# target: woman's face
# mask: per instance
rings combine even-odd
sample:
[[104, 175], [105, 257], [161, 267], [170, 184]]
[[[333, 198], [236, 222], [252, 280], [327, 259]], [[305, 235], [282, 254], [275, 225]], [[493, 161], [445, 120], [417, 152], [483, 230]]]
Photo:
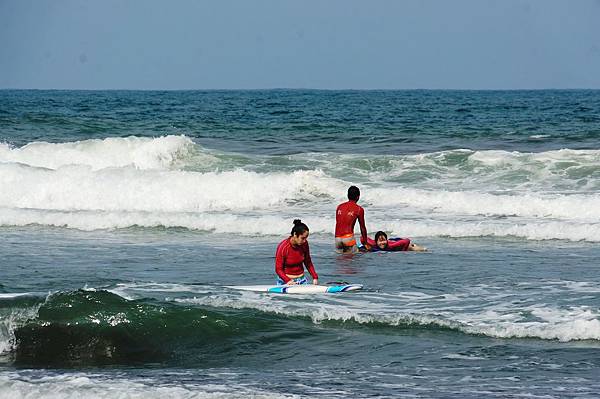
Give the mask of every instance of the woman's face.
[[309, 235], [309, 231], [308, 230], [303, 233], [304, 234], [298, 235], [293, 235], [292, 238], [292, 244], [298, 246], [302, 245], [306, 242]]
[[381, 249], [385, 249], [387, 247], [388, 243], [388, 241], [386, 237], [381, 235], [382, 236], [379, 236], [376, 242], [377, 246]]

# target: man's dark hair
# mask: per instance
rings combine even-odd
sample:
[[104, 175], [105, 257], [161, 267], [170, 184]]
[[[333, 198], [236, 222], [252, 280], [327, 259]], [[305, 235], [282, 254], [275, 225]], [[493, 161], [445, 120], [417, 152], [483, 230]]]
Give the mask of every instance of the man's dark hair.
[[358, 187], [354, 186], [350, 186], [348, 190], [348, 198], [349, 200], [358, 201], [358, 200], [360, 196], [360, 191]]

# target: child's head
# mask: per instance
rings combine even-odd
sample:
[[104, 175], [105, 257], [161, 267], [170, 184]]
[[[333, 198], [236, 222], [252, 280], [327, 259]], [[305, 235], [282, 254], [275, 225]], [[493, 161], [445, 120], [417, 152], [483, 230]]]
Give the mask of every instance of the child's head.
[[388, 240], [387, 235], [386, 233], [382, 231], [378, 231], [375, 235], [375, 241], [377, 246], [382, 250], [386, 249], [388, 245]]

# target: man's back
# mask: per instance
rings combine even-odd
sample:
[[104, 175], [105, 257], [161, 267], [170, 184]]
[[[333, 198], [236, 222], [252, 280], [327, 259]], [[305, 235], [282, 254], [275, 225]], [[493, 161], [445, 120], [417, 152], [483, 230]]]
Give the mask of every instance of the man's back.
[[336, 251], [345, 253], [350, 252], [357, 252], [358, 250], [354, 236], [354, 228], [357, 218], [359, 222], [361, 233], [361, 242], [366, 245], [367, 239], [367, 231], [364, 216], [364, 209], [357, 204], [360, 197], [360, 190], [355, 186], [350, 186], [348, 190], [348, 201], [337, 206], [336, 213], [335, 242]]
[[354, 228], [356, 221], [359, 217], [364, 222], [364, 210], [354, 201], [350, 200], [339, 205], [336, 210], [336, 221], [335, 236], [338, 237], [354, 233]]

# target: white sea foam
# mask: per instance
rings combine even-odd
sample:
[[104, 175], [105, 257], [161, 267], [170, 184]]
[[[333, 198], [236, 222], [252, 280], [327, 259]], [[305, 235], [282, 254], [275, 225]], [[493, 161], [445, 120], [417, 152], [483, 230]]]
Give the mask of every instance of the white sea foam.
[[515, 193], [499, 194], [485, 193], [470, 191], [424, 190], [408, 188], [386, 188], [370, 188], [367, 200], [374, 205], [381, 207], [406, 207], [439, 213], [463, 215], [536, 217], [579, 219], [600, 221], [600, 196], [593, 194], [573, 194], [569, 195], [559, 194]]
[[[410, 155], [380, 157], [376, 167], [365, 166], [364, 171], [372, 171], [362, 175], [373, 181], [394, 181], [410, 183], [416, 186], [428, 188], [451, 187], [456, 190], [515, 191], [581, 191], [592, 192], [597, 191], [600, 185], [600, 150], [571, 150], [567, 149], [537, 153], [510, 152], [497, 150], [477, 151], [460, 149], [439, 152]], [[331, 162], [346, 167], [359, 161], [361, 157], [357, 155], [334, 157]], [[353, 161], [346, 160], [349, 156]]]
[[141, 298], [148, 294], [149, 292], [154, 293], [172, 294], [186, 292], [184, 293], [206, 294], [210, 293], [211, 289], [209, 286], [200, 286], [196, 285], [192, 286], [183, 284], [157, 283], [120, 283], [114, 287], [106, 290], [127, 300], [133, 300]]
[[[526, 153], [514, 151], [511, 152], [498, 150], [473, 151], [469, 150], [455, 150], [449, 152], [460, 151], [464, 151], [469, 154], [469, 161], [493, 166], [508, 165], [529, 165], [531, 166], [536, 165], [543, 169], [550, 167], [559, 165], [563, 167], [568, 167], [576, 165], [586, 165], [597, 166], [600, 159], [600, 150], [582, 150], [562, 149], [536, 153]], [[445, 154], [445, 152], [435, 154]]]
[[[335, 223], [333, 216], [326, 216], [313, 213], [307, 216], [296, 213], [273, 215], [215, 213], [159, 212], [98, 212], [94, 211], [78, 212], [47, 211], [26, 209], [20, 210], [0, 208], [0, 225], [11, 226], [25, 226], [33, 224], [80, 229], [86, 231], [101, 229], [127, 228], [131, 226], [148, 227], [179, 227], [208, 232], [253, 236], [270, 235], [279, 236], [289, 231], [290, 221], [299, 215], [310, 226], [312, 234], [325, 235], [329, 236]], [[412, 219], [398, 220], [395, 215], [373, 215], [368, 216], [368, 224], [374, 229], [387, 231], [392, 236], [410, 237], [418, 240], [423, 237], [515, 237], [531, 240], [558, 240], [600, 242], [600, 224], [535, 220], [523, 221], [501, 220], [497, 221], [427, 220], [416, 220]]]
[[[83, 166], [63, 167], [57, 170], [38, 169], [18, 164], [0, 164], [0, 185], [4, 188], [0, 193], [0, 206], [11, 208], [70, 210], [193, 212], [231, 210], [269, 209], [274, 206], [293, 206], [300, 203], [335, 206], [348, 182], [329, 177], [322, 171], [299, 171], [288, 173], [260, 173], [242, 170], [202, 173], [198, 172], [141, 170], [124, 168], [95, 171]], [[365, 204], [387, 209], [391, 213], [399, 213], [405, 208], [443, 214], [534, 217], [600, 220], [600, 197], [596, 194], [559, 194], [515, 193], [499, 194], [468, 191], [428, 190], [389, 186], [368, 189], [363, 200]]]
[[552, 137], [549, 135], [540, 134], [538, 135], [532, 135], [528, 137], [531, 139], [540, 139]]
[[272, 393], [258, 388], [237, 384], [231, 381], [231, 374], [226, 374], [218, 378], [224, 382], [220, 384], [211, 383], [197, 384], [184, 382], [175, 384], [171, 381], [161, 382], [153, 378], [145, 378], [129, 379], [99, 374], [85, 373], [63, 373], [56, 375], [29, 376], [23, 373], [5, 372], [0, 375], [0, 397], [8, 399], [27, 398], [55, 399], [74, 398], [90, 398], [94, 399], [113, 398], [154, 398], [158, 399], [167, 398], [203, 399], [222, 398], [278, 398], [283, 397], [292, 398], [297, 396], [280, 393]]
[[198, 160], [198, 154], [209, 154], [186, 136], [167, 136], [153, 139], [134, 137], [93, 140], [71, 143], [32, 143], [20, 148], [0, 147], [0, 224], [14, 226], [37, 224], [90, 230], [130, 227], [178, 227], [222, 233], [279, 235], [289, 227], [289, 219], [299, 217], [310, 223], [312, 233], [330, 233], [333, 227], [333, 208], [344, 199], [346, 189], [359, 174], [363, 181], [361, 203], [366, 207], [368, 225], [375, 230], [385, 230], [395, 235], [472, 237], [483, 236], [511, 236], [534, 240], [555, 239], [600, 241], [600, 198], [596, 188], [600, 186], [600, 150], [561, 150], [535, 154], [494, 151], [455, 150], [429, 154], [378, 157], [374, 156], [320, 154], [287, 157], [280, 167], [281, 159], [247, 155], [242, 163], [232, 154], [221, 153], [219, 162]]
[[465, 221], [459, 220], [403, 221], [391, 221], [387, 220], [375, 225], [382, 230], [389, 231], [394, 235], [416, 237], [428, 237], [432, 236], [449, 237], [516, 237], [531, 240], [558, 240], [577, 241], [600, 242], [600, 223], [580, 223], [574, 222], [537, 219], [531, 220], [479, 220]]
[[587, 293], [600, 293], [600, 284], [596, 283], [588, 282], [582, 282], [568, 281], [563, 283], [567, 289], [573, 290], [574, 292]]
[[107, 169], [96, 171], [84, 166], [70, 166], [52, 170], [35, 168], [18, 164], [0, 164], [0, 185], [4, 188], [0, 193], [0, 206], [10, 208], [21, 208], [59, 210], [102, 210], [107, 211], [124, 210], [128, 211], [197, 212], [205, 211], [262, 209], [304, 200], [309, 200], [328, 191], [328, 178], [319, 171], [298, 171], [290, 174], [282, 173], [261, 174], [242, 170], [206, 173], [177, 171], [140, 170], [129, 168]]
[[568, 309], [560, 309], [549, 307], [539, 307], [529, 309], [539, 320], [533, 321], [527, 321], [522, 319], [520, 312], [516, 312], [500, 315], [492, 312], [476, 315], [461, 316], [459, 321], [466, 327], [460, 328], [466, 332], [501, 338], [537, 338], [563, 341], [584, 340], [600, 340], [600, 313], [582, 306]]
[[5, 308], [0, 311], [0, 355], [2, 355], [13, 350], [15, 342], [15, 330], [28, 320], [29, 320], [35, 317], [41, 305], [24, 308]]
[[162, 169], [170, 167], [173, 163], [189, 154], [194, 146], [192, 140], [184, 136], [166, 136], [157, 138], [133, 137], [123, 138], [107, 138], [102, 140], [94, 139], [74, 142], [62, 143], [33, 142], [19, 148], [13, 148], [6, 144], [0, 144], [0, 162], [9, 163], [18, 163], [42, 168], [55, 169], [70, 165], [85, 165], [94, 170], [112, 167], [120, 167], [131, 166], [142, 169]]
[[[378, 304], [377, 310], [370, 310], [361, 308], [361, 304], [371, 309], [372, 306], [364, 302], [356, 301], [353, 306], [342, 306], [334, 300], [330, 300], [327, 304], [322, 299], [317, 305], [303, 301], [293, 304], [279, 300], [278, 297], [255, 293], [243, 292], [240, 297], [215, 295], [180, 299], [174, 301], [181, 303], [190, 303], [218, 307], [225, 307], [237, 309], [254, 309], [265, 312], [289, 316], [308, 317], [316, 324], [328, 321], [352, 321], [360, 324], [377, 323], [386, 324], [392, 326], [421, 325], [425, 326], [431, 324], [453, 328], [459, 327], [458, 323], [432, 316], [407, 313], [394, 312], [391, 304]], [[295, 298], [301, 298], [301, 295], [296, 295]]]
[[[527, 307], [515, 307], [509, 302], [498, 302], [482, 297], [482, 301], [489, 304], [482, 310], [474, 312], [460, 300], [447, 304], [445, 299], [439, 301], [435, 299], [429, 305], [423, 304], [416, 306], [412, 298], [416, 293], [401, 293], [396, 301], [389, 300], [375, 304], [371, 298], [367, 301], [356, 298], [347, 301], [337, 298], [323, 298], [317, 303], [303, 301], [301, 296], [297, 296], [295, 301], [287, 301], [278, 296], [244, 292], [238, 295], [230, 294], [209, 295], [175, 299], [175, 302], [240, 309], [253, 309], [268, 313], [309, 318], [315, 323], [321, 323], [327, 321], [355, 322], [361, 324], [377, 323], [394, 327], [406, 328], [407, 326], [420, 327], [435, 326], [454, 329], [469, 334], [485, 335], [498, 338], [533, 338], [564, 341], [585, 340], [600, 340], [600, 313], [585, 306], [565, 308], [559, 308], [540, 305], [534, 305]], [[533, 318], [525, 316], [524, 312], [531, 314]], [[404, 298], [407, 294], [411, 297], [408, 301]]]
[[[73, 228], [88, 231], [99, 229], [105, 229], [124, 228], [132, 226], [147, 227], [181, 227], [196, 230], [228, 234], [237, 234], [249, 236], [266, 235], [280, 235], [289, 232], [293, 216], [281, 216], [267, 215], [263, 216], [251, 215], [215, 214], [162, 212], [158, 213], [141, 212], [65, 212], [30, 210], [17, 210], [0, 208], [0, 225], [11, 226], [24, 226], [35, 224], [50, 226]], [[322, 219], [307, 217], [303, 219], [310, 224], [312, 233], [330, 233], [334, 222], [333, 218]]]
[[32, 295], [29, 293], [0, 293], [0, 299], [10, 299], [25, 296]]

